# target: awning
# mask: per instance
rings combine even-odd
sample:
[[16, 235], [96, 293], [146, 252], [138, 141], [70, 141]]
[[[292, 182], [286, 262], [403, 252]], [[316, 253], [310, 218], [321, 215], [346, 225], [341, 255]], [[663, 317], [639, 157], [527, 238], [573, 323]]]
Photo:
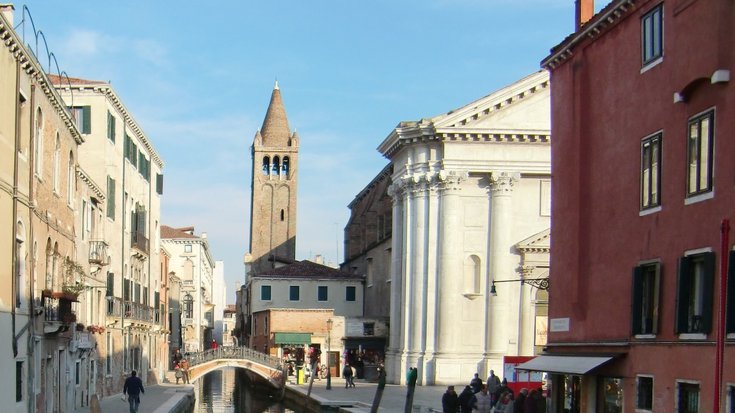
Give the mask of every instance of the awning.
[[275, 332], [275, 344], [298, 345], [311, 344], [311, 333], [305, 333], [283, 332]]
[[586, 374], [615, 358], [611, 356], [559, 356], [541, 355], [515, 367], [516, 369], [521, 370], [582, 375]]

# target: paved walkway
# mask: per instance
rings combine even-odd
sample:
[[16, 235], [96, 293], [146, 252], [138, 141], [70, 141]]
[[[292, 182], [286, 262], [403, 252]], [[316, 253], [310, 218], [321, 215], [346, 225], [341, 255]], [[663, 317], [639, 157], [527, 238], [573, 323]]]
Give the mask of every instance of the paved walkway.
[[[145, 386], [145, 393], [141, 395], [141, 402], [138, 413], [168, 413], [187, 396], [193, 397], [194, 389], [192, 385], [159, 384], [161, 385], [155, 385]], [[101, 413], [127, 413], [129, 410], [129, 402], [121, 400], [122, 392], [113, 396], [106, 397], [100, 400]], [[93, 413], [88, 405], [87, 407], [77, 408], [75, 413]]]
[[[324, 405], [329, 404], [342, 406], [351, 404], [355, 407], [346, 408], [340, 410], [346, 412], [361, 413], [370, 412], [377, 388], [377, 383], [369, 383], [355, 380], [356, 388], [345, 388], [345, 380], [341, 378], [331, 378], [332, 390], [326, 390], [326, 379], [314, 380], [311, 393], [311, 397]], [[420, 412], [425, 413], [442, 411], [441, 400], [443, 394], [446, 390], [446, 386], [416, 386], [413, 401], [413, 412]], [[379, 412], [403, 412], [405, 408], [407, 390], [407, 386], [387, 384], [382, 397]], [[288, 387], [305, 395], [308, 391], [308, 384], [296, 384], [289, 382]]]

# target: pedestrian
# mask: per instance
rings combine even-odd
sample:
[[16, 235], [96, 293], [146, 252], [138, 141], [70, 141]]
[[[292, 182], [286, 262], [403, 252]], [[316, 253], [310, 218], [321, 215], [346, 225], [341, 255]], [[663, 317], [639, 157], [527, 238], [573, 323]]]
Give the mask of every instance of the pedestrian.
[[215, 339], [212, 339], [211, 345], [211, 349], [216, 350], [218, 347], [218, 345]]
[[496, 404], [494, 408], [494, 413], [512, 413], [513, 403], [512, 393], [507, 391], [501, 393]]
[[504, 378], [501, 383], [501, 386], [496, 390], [495, 395], [496, 403], [500, 400], [500, 396], [504, 393], [506, 392], [510, 393], [510, 397], [512, 401], [514, 394], [513, 390], [509, 387], [507, 383], [507, 379]]
[[345, 365], [342, 372], [343, 377], [345, 380], [345, 388], [348, 388], [352, 386], [350, 386], [352, 374], [352, 370], [349, 364], [345, 364]]
[[495, 394], [497, 390], [501, 385], [501, 381], [497, 375], [495, 375], [494, 370], [490, 369], [490, 374], [487, 379], [488, 392], [491, 396], [493, 404], [493, 406], [496, 402]]
[[176, 349], [172, 357], [173, 364], [174, 366], [176, 365], [182, 360], [183, 356], [180, 351], [179, 349]]
[[181, 364], [180, 363], [176, 363], [174, 367], [175, 372], [176, 384], [179, 384], [179, 379], [180, 381], [183, 377], [183, 372], [181, 368]]
[[190, 383], [189, 378], [189, 369], [190, 365], [187, 359], [183, 358], [179, 366], [182, 372], [183, 378], [183, 383], [188, 384]]
[[515, 399], [513, 405], [513, 413], [524, 413], [526, 399], [527, 397], [528, 391], [526, 388], [522, 388], [519, 393], [519, 394]]
[[470, 382], [470, 386], [475, 394], [481, 391], [482, 387], [482, 381], [478, 373], [475, 373], [473, 378], [472, 378]]
[[486, 385], [482, 385], [480, 392], [474, 394], [474, 401], [473, 408], [472, 412], [486, 413], [490, 413], [492, 408], [491, 398], [488, 393]]
[[129, 413], [137, 413], [140, 403], [140, 394], [145, 393], [142, 381], [137, 375], [136, 371], [132, 369], [131, 376], [126, 379], [124, 383], [123, 394], [127, 395], [129, 404]]
[[350, 377], [350, 387], [354, 388], [356, 387], [354, 381], [354, 380], [357, 375], [357, 370], [355, 366], [353, 365], [350, 366], [352, 373]]
[[474, 395], [473, 395], [471, 387], [467, 384], [459, 396], [459, 401], [461, 413], [471, 413], [473, 404]]
[[447, 390], [442, 397], [442, 403], [443, 413], [457, 413], [459, 408], [459, 401], [458, 396], [453, 386], [447, 386]]
[[538, 395], [538, 389], [532, 389], [529, 393], [525, 399], [524, 406], [524, 410], [521, 411], [524, 413], [538, 413], [537, 405]]

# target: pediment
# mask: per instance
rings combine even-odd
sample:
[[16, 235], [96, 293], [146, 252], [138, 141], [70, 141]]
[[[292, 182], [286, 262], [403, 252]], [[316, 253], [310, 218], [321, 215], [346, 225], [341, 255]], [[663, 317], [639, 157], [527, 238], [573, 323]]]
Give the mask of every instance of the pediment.
[[516, 248], [521, 251], [526, 252], [550, 252], [550, 228], [548, 228], [531, 236], [521, 241], [516, 244]]
[[547, 71], [543, 70], [526, 77], [514, 83], [462, 107], [430, 119], [437, 131], [448, 132], [454, 130], [481, 130], [485, 132], [496, 130], [502, 131], [511, 130], [549, 130], [550, 114], [550, 103], [549, 76]]

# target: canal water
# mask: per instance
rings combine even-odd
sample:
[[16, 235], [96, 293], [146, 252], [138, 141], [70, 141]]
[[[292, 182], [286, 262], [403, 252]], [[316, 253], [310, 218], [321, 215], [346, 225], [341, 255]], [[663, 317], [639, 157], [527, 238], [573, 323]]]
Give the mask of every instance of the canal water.
[[196, 404], [193, 413], [295, 413], [289, 407], [273, 399], [265, 385], [251, 382], [241, 369], [231, 368], [223, 368], [211, 372], [198, 379], [195, 384], [195, 390]]

